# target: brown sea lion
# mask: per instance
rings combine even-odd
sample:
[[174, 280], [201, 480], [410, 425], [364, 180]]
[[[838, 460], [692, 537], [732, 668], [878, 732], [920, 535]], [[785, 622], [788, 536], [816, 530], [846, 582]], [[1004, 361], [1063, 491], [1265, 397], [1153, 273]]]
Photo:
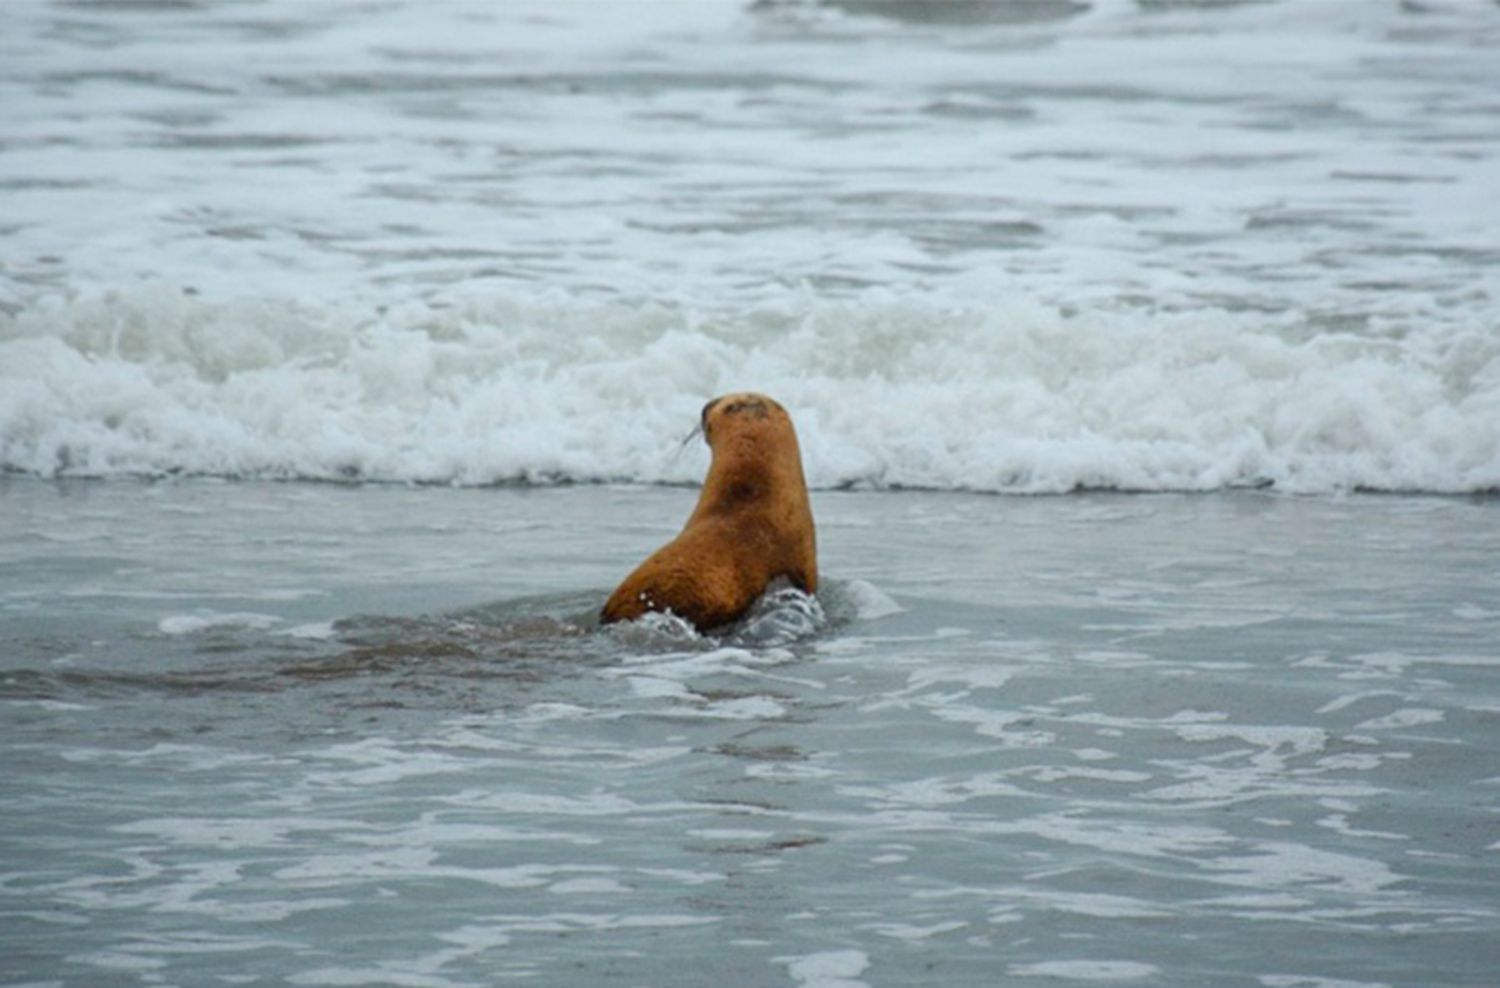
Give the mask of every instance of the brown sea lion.
[[679, 535], [640, 564], [609, 597], [600, 616], [604, 623], [635, 619], [650, 611], [669, 611], [704, 631], [730, 623], [743, 615], [772, 582], [782, 577], [808, 594], [817, 591], [815, 531], [797, 440], [790, 416], [780, 404], [759, 393], [733, 393], [711, 400], [701, 412], [701, 431], [713, 454], [698, 502]]

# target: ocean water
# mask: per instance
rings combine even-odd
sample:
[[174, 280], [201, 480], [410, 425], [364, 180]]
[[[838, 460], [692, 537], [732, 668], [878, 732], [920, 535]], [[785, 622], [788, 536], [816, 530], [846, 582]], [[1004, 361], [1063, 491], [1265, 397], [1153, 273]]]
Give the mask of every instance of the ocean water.
[[1500, 166], [1500, 10], [1480, 0], [1215, 2], [785, 3], [189, 2], [16, 0], [0, 35], [0, 466], [43, 476], [177, 475], [455, 482], [696, 481], [703, 461], [675, 450], [706, 396], [750, 386], [775, 394], [796, 413], [814, 485], [1048, 492], [1088, 489], [1469, 492], [1500, 488], [1500, 217], [1492, 192]]
[[0, 480], [0, 712], [5, 770], [0, 777], [0, 982], [10, 985], [691, 985], [810, 986], [1109, 983], [1196, 986], [1491, 986], [1500, 960], [1500, 577], [1493, 503], [1449, 498], [1297, 498], [1262, 492], [1013, 498], [955, 493], [820, 492], [814, 496], [826, 573], [818, 601], [783, 600], [723, 638], [694, 637], [668, 625], [599, 629], [592, 616], [612, 584], [687, 513], [694, 492], [669, 487], [451, 488], [176, 481], [148, 483]]
[[[982, 4], [827, 2], [570, 3], [389, 0], [14, 0], [0, 29], [0, 985], [790, 986], [1125, 984], [1273, 988], [1492, 988], [1500, 965], [1500, 467], [1500, 5], [1484, 0], [1020, 0]], [[666, 619], [601, 630], [594, 615], [612, 586], [687, 516], [708, 456], [688, 435], [709, 396], [748, 387], [774, 394], [796, 418], [819, 528], [820, 594], [771, 593], [741, 625], [707, 638]]]

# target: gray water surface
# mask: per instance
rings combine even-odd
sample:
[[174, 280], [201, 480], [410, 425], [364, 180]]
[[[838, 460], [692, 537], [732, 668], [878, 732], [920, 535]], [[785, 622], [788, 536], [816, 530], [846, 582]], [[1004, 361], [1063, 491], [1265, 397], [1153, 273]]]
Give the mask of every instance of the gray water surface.
[[595, 628], [589, 615], [615, 580], [686, 515], [692, 490], [595, 487], [468, 490], [292, 484], [62, 484], [0, 481], [0, 758], [0, 978], [10, 985], [393, 984], [866, 985], [1108, 983], [1197, 986], [1490, 986], [1500, 954], [1497, 791], [1500, 530], [1492, 501], [1435, 498], [1121, 495], [1026, 498], [914, 493], [816, 493], [827, 619], [815, 633], [771, 645]]

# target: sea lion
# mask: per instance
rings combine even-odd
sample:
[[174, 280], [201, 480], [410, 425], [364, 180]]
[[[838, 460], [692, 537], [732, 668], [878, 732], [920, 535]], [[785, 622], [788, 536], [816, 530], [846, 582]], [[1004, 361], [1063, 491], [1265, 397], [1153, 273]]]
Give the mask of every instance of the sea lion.
[[815, 593], [817, 582], [815, 531], [797, 440], [790, 416], [782, 406], [767, 396], [748, 392], [723, 395], [703, 406], [700, 429], [711, 450], [711, 461], [699, 499], [680, 534], [641, 563], [610, 596], [601, 613], [602, 623], [636, 619], [648, 611], [671, 612], [704, 631], [728, 624], [743, 615], [772, 582], [782, 577], [804, 592]]

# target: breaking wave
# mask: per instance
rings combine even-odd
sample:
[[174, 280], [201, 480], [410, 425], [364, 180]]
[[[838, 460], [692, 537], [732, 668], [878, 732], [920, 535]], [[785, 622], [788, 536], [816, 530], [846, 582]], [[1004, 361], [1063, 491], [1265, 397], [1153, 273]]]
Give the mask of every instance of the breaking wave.
[[1349, 333], [1309, 330], [1294, 318], [1214, 309], [1181, 314], [1129, 310], [1070, 313], [1026, 301], [976, 308], [883, 296], [832, 302], [790, 292], [779, 302], [724, 313], [673, 301], [592, 301], [561, 294], [415, 302], [387, 309], [264, 301], [215, 302], [159, 287], [49, 299], [0, 318], [0, 467], [46, 478], [178, 475], [459, 484], [602, 482], [691, 484], [703, 475], [706, 451], [682, 444], [706, 398], [733, 389], [771, 392], [793, 411], [813, 487], [898, 487], [1036, 493], [1089, 489], [1184, 490], [1266, 487], [1307, 494], [1357, 489], [1458, 493], [1500, 489], [1500, 337], [1479, 327], [1377, 327]]

